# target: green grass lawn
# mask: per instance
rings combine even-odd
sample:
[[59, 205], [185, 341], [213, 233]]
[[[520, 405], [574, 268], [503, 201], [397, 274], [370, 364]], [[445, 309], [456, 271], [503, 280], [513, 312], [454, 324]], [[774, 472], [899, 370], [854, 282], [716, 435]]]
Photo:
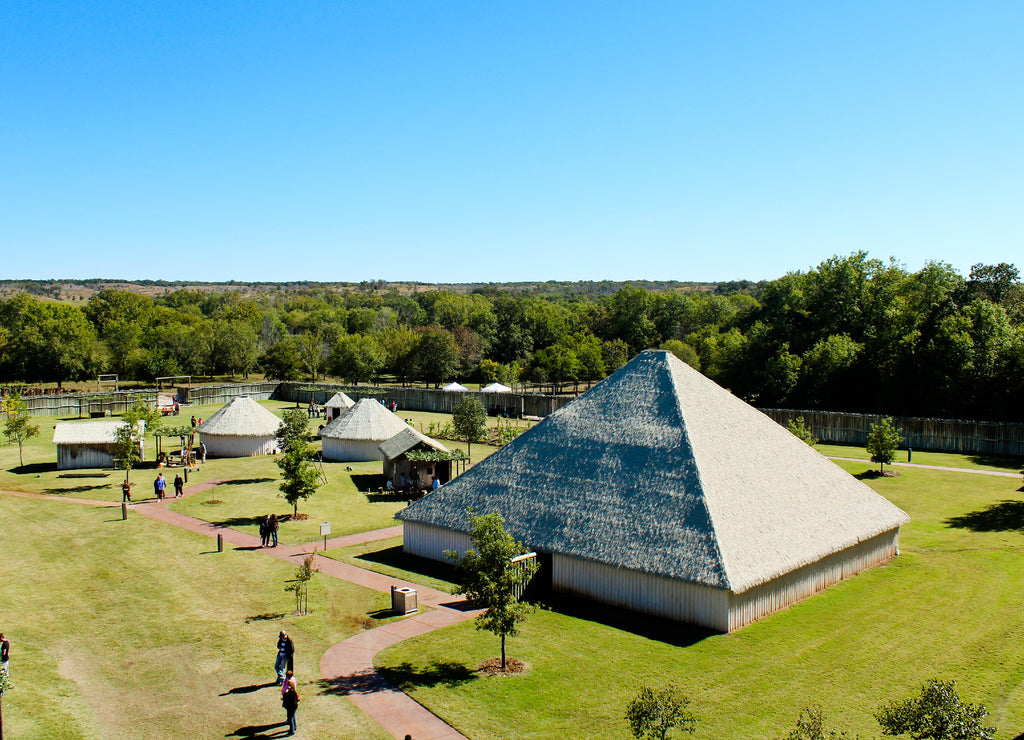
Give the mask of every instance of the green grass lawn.
[[[1024, 466], [1024, 460], [1018, 458], [983, 455], [973, 455], [913, 450], [911, 462], [918, 465], [930, 465], [968, 469], [989, 470], [1004, 472], [1020, 472]], [[822, 454], [828, 456], [855, 458], [870, 461], [870, 456], [863, 447], [820, 443], [814, 447]], [[895, 462], [902, 463], [907, 462], [907, 449], [899, 449], [896, 453]]]
[[[510, 655], [526, 661], [529, 672], [514, 678], [484, 678], [474, 668], [498, 652], [497, 639], [467, 623], [396, 645], [378, 656], [378, 665], [418, 700], [472, 738], [630, 737], [623, 715], [625, 706], [642, 684], [679, 683], [692, 698], [699, 721], [695, 737], [742, 740], [779, 737], [790, 730], [802, 706], [819, 702], [834, 725], [874, 738], [881, 734], [870, 713], [881, 702], [909, 696], [929, 677], [954, 678], [965, 700], [986, 702], [1001, 740], [1024, 734], [1024, 498], [1015, 479], [902, 468], [900, 477], [869, 480], [869, 484], [909, 513], [913, 521], [902, 530], [900, 556], [889, 565], [865, 573], [731, 635], [709, 635], [686, 627], [587, 604], [535, 612], [519, 637], [510, 641]], [[842, 463], [851, 473], [863, 473], [871, 464]]]
[[308, 738], [383, 738], [388, 736], [349, 703], [319, 683], [318, 661], [329, 645], [383, 621], [377, 618], [389, 604], [388, 596], [323, 577], [314, 577], [309, 594], [310, 616], [293, 616], [294, 597], [282, 589], [295, 568], [252, 551], [231, 550], [218, 554], [212, 541], [132, 514], [125, 523], [117, 509], [99, 509], [66, 503], [0, 496], [0, 518], [3, 522], [3, 604], [1, 628], [12, 642], [11, 677], [15, 687], [2, 699], [8, 737], [45, 740], [57, 738], [166, 738], [265, 737], [282, 727], [252, 730], [284, 720], [276, 687], [270, 685], [277, 632], [286, 628], [296, 642], [296, 670], [303, 699], [299, 713], [300, 731]]
[[402, 549], [402, 537], [395, 537], [354, 546], [331, 549], [320, 554], [340, 561], [389, 576], [417, 583], [442, 591], [451, 591], [454, 587], [453, 575], [454, 569], [450, 566], [406, 554]]

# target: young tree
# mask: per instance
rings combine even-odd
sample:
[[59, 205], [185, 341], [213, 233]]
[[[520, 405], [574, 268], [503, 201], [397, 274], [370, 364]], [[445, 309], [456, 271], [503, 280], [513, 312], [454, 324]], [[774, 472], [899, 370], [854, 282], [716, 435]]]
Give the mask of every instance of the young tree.
[[9, 443], [17, 442], [19, 449], [19, 464], [24, 467], [23, 456], [23, 444], [40, 432], [38, 424], [33, 424], [25, 402], [17, 395], [13, 395], [3, 400], [3, 411], [5, 416], [4, 425], [4, 433]]
[[871, 461], [879, 463], [881, 472], [886, 464], [891, 464], [894, 459], [896, 449], [903, 439], [900, 430], [896, 429], [891, 417], [883, 417], [880, 421], [871, 425], [869, 429], [866, 450], [871, 456]]
[[785, 424], [786, 429], [807, 444], [813, 447], [820, 441], [814, 437], [811, 430], [805, 423], [803, 416], [797, 416], [796, 418], [789, 421]]
[[476, 628], [486, 630], [501, 637], [501, 669], [506, 668], [506, 637], [518, 635], [518, 624], [524, 620], [531, 607], [518, 601], [517, 595], [529, 582], [536, 570], [534, 559], [513, 563], [513, 558], [525, 553], [525, 547], [517, 541], [505, 530], [502, 517], [496, 513], [479, 516], [470, 513], [472, 547], [461, 556], [457, 551], [445, 551], [444, 555], [456, 565], [458, 586], [453, 593], [462, 593], [486, 610], [476, 618]]
[[965, 704], [955, 692], [955, 682], [942, 682], [936, 679], [931, 679], [921, 687], [920, 696], [880, 706], [874, 714], [885, 735], [909, 734], [914, 740], [994, 740], [996, 728], [983, 726], [983, 721], [988, 712], [984, 705]]
[[130, 472], [141, 460], [141, 444], [146, 433], [155, 431], [162, 424], [162, 415], [157, 409], [149, 406], [144, 402], [136, 401], [133, 406], [125, 411], [121, 417], [123, 423], [115, 431], [114, 456], [124, 464], [126, 475], [126, 480], [130, 480]]
[[456, 434], [459, 438], [467, 442], [468, 451], [471, 452], [471, 445], [474, 441], [478, 442], [482, 440], [486, 427], [486, 414], [480, 401], [476, 397], [466, 396], [453, 410], [452, 424]]
[[858, 736], [850, 736], [847, 732], [826, 728], [823, 710], [817, 706], [809, 706], [801, 710], [795, 729], [785, 736], [784, 740], [857, 740]]
[[696, 721], [695, 715], [687, 708], [690, 701], [677, 686], [670, 684], [660, 690], [643, 686], [638, 694], [629, 702], [625, 715], [634, 737], [655, 740], [667, 740], [671, 730], [677, 729], [683, 732], [694, 733]]
[[313, 495], [322, 484], [319, 474], [312, 461], [313, 448], [309, 441], [308, 420], [302, 409], [287, 409], [284, 414], [284, 420], [277, 433], [278, 441], [283, 453], [274, 461], [282, 473], [283, 479], [279, 487], [285, 500], [293, 506], [293, 519], [298, 517], [297, 505], [300, 500], [304, 500]]

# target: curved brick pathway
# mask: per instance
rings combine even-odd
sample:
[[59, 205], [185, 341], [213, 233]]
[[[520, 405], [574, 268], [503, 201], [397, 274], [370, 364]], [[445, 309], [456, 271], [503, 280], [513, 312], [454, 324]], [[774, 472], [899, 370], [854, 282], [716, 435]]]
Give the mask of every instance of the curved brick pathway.
[[[389, 594], [392, 586], [416, 588], [419, 603], [431, 609], [356, 635], [332, 646], [323, 655], [320, 662], [321, 677], [328, 680], [357, 706], [393, 736], [400, 739], [410, 733], [415, 740], [469, 740], [383, 678], [373, 666], [373, 658], [381, 650], [400, 641], [473, 618], [478, 612], [469, 609], [466, 602], [447, 593], [390, 577], [331, 559], [316, 555], [315, 563], [320, 573]], [[129, 505], [134, 512], [152, 519], [209, 537], [223, 536], [225, 542], [235, 547], [258, 549], [261, 553], [289, 562], [296, 562], [323, 547], [323, 540], [298, 546], [280, 545], [276, 548], [261, 548], [259, 537], [170, 510], [166, 504], [177, 500], [171, 496], [161, 501], [150, 498]], [[344, 547], [402, 535], [401, 525], [328, 539], [327, 548]], [[3, 491], [4, 494], [106, 507], [120, 507], [121, 503], [24, 492]], [[224, 480], [211, 480], [185, 488], [186, 498], [219, 486]]]

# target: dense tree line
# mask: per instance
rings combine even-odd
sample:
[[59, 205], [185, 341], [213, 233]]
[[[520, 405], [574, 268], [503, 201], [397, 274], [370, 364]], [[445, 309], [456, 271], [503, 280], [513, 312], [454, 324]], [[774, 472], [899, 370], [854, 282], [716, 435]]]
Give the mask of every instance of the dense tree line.
[[1024, 405], [1024, 292], [1014, 265], [976, 265], [966, 278], [945, 263], [930, 263], [917, 272], [858, 253], [826, 260], [813, 270], [790, 274], [768, 283], [737, 282], [688, 292], [624, 285], [608, 295], [598, 291], [532, 293], [485, 285], [466, 293], [431, 289], [407, 296], [380, 283], [340, 292], [316, 286], [251, 294], [183, 288], [156, 299], [121, 289], [103, 289], [82, 305], [43, 300], [22, 293], [0, 303], [0, 373], [5, 381], [65, 382], [109, 371], [136, 380], [179, 374], [199, 376], [261, 372], [273, 380], [337, 378], [357, 384], [388, 376], [403, 382], [440, 383], [454, 378], [544, 384], [562, 388], [603, 378], [644, 348], [664, 347], [736, 394], [759, 405], [975, 418], [1020, 418]]

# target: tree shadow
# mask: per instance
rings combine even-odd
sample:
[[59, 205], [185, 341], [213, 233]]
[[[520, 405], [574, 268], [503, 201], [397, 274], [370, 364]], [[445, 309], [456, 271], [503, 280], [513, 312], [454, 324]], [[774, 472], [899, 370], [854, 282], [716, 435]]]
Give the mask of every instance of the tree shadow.
[[362, 694], [397, 688], [401, 690], [417, 687], [429, 687], [441, 685], [448, 687], [456, 687], [479, 677], [476, 672], [459, 663], [435, 661], [426, 667], [414, 667], [409, 663], [403, 663], [398, 666], [378, 672], [369, 667], [354, 674], [330, 679], [321, 679], [318, 683], [322, 694], [347, 696], [353, 694]]
[[83, 485], [67, 487], [61, 487], [47, 488], [43, 489], [44, 493], [55, 495], [74, 493], [81, 493], [103, 489], [110, 489], [115, 484], [98, 484], [96, 485]]
[[[245, 738], [249, 738], [253, 740], [265, 740], [271, 738], [279, 738], [289, 736], [289, 730], [286, 722], [279, 722], [270, 724], [254, 726], [248, 726], [239, 728], [225, 736], [229, 738], [234, 737]], [[274, 728], [284, 728], [279, 730]]]
[[237, 687], [231, 689], [226, 692], [218, 695], [222, 697], [230, 695], [245, 694], [252, 693], [262, 689], [282, 686], [278, 681], [269, 681], [268, 683]]
[[210, 523], [216, 526], [231, 528], [246, 526], [257, 526], [265, 518], [262, 516], [240, 516], [238, 517], [232, 517], [220, 520], [211, 520]]
[[269, 477], [255, 477], [257, 478], [239, 479], [234, 479], [221, 482], [219, 485], [223, 486], [252, 485], [265, 482], [270, 482], [276, 480], [276, 479]]
[[976, 532], [994, 532], [1020, 530], [1024, 528], [1024, 501], [1005, 500], [991, 505], [982, 510], [972, 512], [947, 519], [945, 523], [948, 527], [969, 529]]
[[246, 624], [259, 621], [274, 621], [283, 618], [286, 614], [279, 612], [271, 612], [250, 616], [245, 619]]
[[1009, 457], [985, 454], [968, 455], [968, 459], [977, 464], [1000, 468], [1015, 472], [1020, 471], [1024, 465], [1024, 461], [1020, 458]]

